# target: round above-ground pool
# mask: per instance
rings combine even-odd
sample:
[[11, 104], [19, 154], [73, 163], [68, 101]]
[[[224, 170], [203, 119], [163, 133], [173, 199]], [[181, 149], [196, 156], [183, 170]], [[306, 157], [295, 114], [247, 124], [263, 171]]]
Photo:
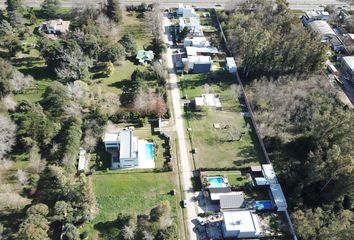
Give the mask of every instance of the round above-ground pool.
[[272, 201], [268, 200], [261, 200], [259, 201], [255, 201], [256, 206], [256, 210], [262, 210], [273, 209], [273, 206]]
[[207, 179], [210, 184], [210, 187], [219, 188], [223, 187], [224, 185], [224, 178], [219, 176], [215, 176], [217, 177], [208, 177]]

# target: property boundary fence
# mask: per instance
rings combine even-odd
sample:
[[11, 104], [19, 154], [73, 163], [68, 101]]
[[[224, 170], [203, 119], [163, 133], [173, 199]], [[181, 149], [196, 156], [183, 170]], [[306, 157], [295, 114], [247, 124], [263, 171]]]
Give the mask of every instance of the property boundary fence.
[[[246, 94], [243, 86], [242, 81], [237, 71], [235, 77], [235, 78], [239, 85], [241, 90], [242, 96], [243, 97], [248, 110], [250, 114], [251, 123], [252, 123], [254, 129], [260, 145], [264, 156], [267, 163], [271, 163], [263, 141], [259, 132], [257, 125], [255, 121], [254, 115], [250, 105]], [[218, 27], [225, 45], [227, 56], [233, 57], [232, 56], [231, 51], [230, 51], [226, 37], [222, 27], [218, 16], [215, 10], [216, 9], [212, 9], [212, 13], [215, 14]], [[293, 239], [297, 240], [297, 237], [295, 232], [294, 227], [290, 218], [288, 211], [284, 211], [289, 225], [289, 229]]]

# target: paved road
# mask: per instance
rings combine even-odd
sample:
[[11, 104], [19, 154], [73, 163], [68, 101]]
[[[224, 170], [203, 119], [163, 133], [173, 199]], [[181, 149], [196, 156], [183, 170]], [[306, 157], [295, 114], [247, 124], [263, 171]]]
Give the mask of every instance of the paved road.
[[[178, 82], [176, 74], [174, 72], [174, 66], [172, 58], [172, 52], [171, 48], [168, 48], [166, 56], [167, 64], [170, 73], [169, 74], [170, 93], [172, 101], [175, 125], [177, 131], [177, 135], [179, 155], [179, 166], [178, 166], [181, 177], [181, 181], [184, 194], [188, 202], [188, 206], [185, 211], [186, 215], [184, 221], [188, 223], [189, 240], [196, 240], [197, 237], [193, 230], [194, 226], [191, 220], [195, 220], [197, 216], [198, 210], [197, 202], [193, 201], [197, 195], [197, 194], [193, 189], [191, 178], [193, 175], [188, 153], [189, 152], [187, 146], [185, 132], [185, 128], [183, 118], [181, 102], [181, 98], [178, 86]], [[170, 20], [166, 17], [164, 17], [164, 30], [170, 25]], [[166, 29], [165, 41], [168, 45], [172, 45], [172, 43], [168, 37], [169, 32]]]
[[[121, 5], [139, 4], [142, 2], [151, 3], [155, 2], [159, 2], [162, 7], [166, 8], [177, 7], [177, 3], [191, 4], [199, 6], [197, 7], [210, 8], [215, 7], [216, 4], [220, 4], [221, 6], [225, 6], [230, 0], [160, 0], [162, 1], [154, 0], [121, 0]], [[332, 4], [338, 7], [339, 6], [347, 5], [346, 0], [287, 0], [290, 4], [290, 8], [296, 10], [303, 10], [322, 9], [324, 5]], [[86, 4], [91, 4], [95, 6], [100, 6], [104, 0], [60, 0], [62, 7], [68, 7], [66, 8], [77, 7], [82, 6]], [[27, 6], [34, 7], [39, 7], [43, 0], [22, 0], [23, 4]], [[4, 8], [6, 0], [0, 0], [0, 8]]]

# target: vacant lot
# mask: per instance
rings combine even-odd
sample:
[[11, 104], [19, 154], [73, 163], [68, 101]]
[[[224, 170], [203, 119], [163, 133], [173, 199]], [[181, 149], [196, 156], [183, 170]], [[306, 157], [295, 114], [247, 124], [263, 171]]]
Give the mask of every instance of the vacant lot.
[[[198, 149], [195, 155], [196, 167], [216, 168], [233, 167], [244, 167], [259, 163], [260, 159], [258, 144], [253, 136], [252, 128], [248, 125], [248, 119], [241, 114], [242, 110], [236, 94], [237, 86], [234, 79], [227, 73], [216, 72], [208, 74], [189, 74], [181, 78], [181, 87], [183, 95], [187, 95], [190, 100], [204, 93], [212, 93], [219, 94], [222, 106], [224, 111], [214, 110], [211, 108], [207, 108], [203, 111], [199, 112], [194, 111], [193, 106], [186, 109], [185, 116], [187, 122], [187, 126], [191, 128], [190, 134], [193, 147]], [[220, 128], [214, 128], [214, 124], [219, 124]]]
[[177, 204], [176, 196], [172, 196], [167, 193], [175, 187], [172, 173], [159, 173], [139, 171], [110, 171], [97, 174], [93, 176], [94, 189], [99, 209], [99, 213], [93, 221], [85, 225], [83, 230], [87, 230], [90, 234], [91, 240], [97, 236], [104, 239], [109, 239], [110, 232], [114, 226], [111, 222], [116, 219], [118, 213], [129, 213], [134, 212], [138, 214], [148, 213], [151, 208], [155, 206], [161, 201], [166, 200], [170, 201], [171, 206], [173, 210], [173, 218], [177, 221]]

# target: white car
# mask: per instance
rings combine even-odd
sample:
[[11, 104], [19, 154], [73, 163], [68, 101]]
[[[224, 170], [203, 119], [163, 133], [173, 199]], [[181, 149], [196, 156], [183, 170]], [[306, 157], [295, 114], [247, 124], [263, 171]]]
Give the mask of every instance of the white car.
[[183, 208], [187, 208], [188, 204], [187, 200], [183, 200], [182, 202], [182, 206]]

